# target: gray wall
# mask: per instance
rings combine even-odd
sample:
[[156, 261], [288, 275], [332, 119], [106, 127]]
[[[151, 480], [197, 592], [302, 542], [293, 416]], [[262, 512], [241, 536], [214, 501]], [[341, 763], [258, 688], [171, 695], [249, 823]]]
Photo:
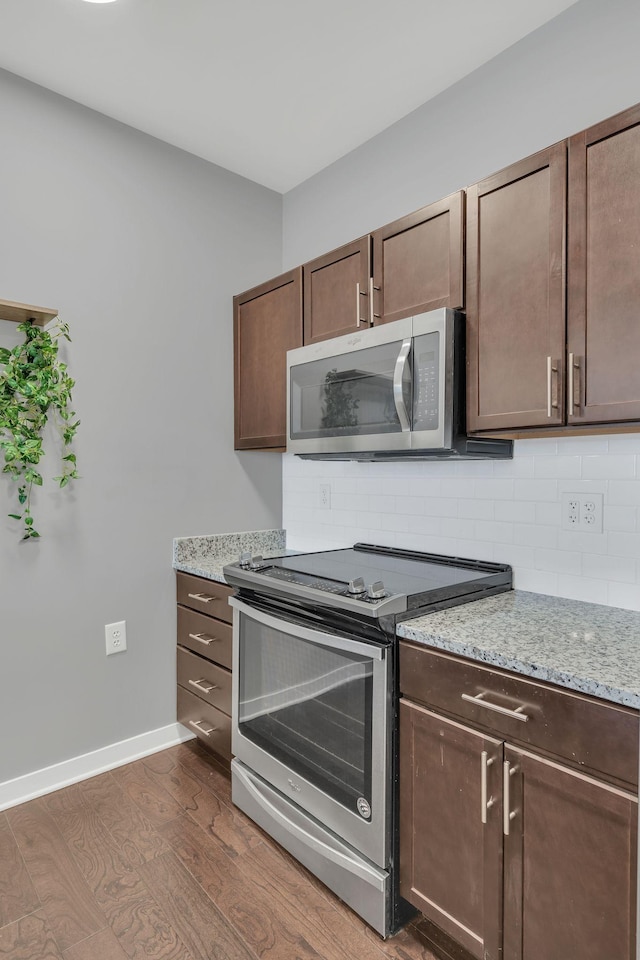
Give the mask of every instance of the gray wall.
[[[640, 33], [640, 4], [635, 0], [583, 0], [397, 123], [284, 196], [284, 264], [285, 270], [474, 182], [511, 163], [640, 101], [640, 57], [637, 50]], [[456, 56], [454, 39], [450, 55]]]
[[[5, 518], [13, 506], [11, 484], [0, 476], [0, 782], [175, 721], [175, 590], [170, 551], [173, 537], [281, 525], [281, 457], [275, 454], [233, 453], [232, 294], [281, 271], [281, 196], [6, 73], [0, 71], [0, 298], [55, 306], [71, 326], [73, 341], [65, 351], [76, 385], [73, 402], [82, 421], [76, 447], [81, 478], [70, 497], [49, 482], [33, 499], [42, 541], [20, 544], [18, 524]], [[127, 620], [129, 652], [105, 658], [104, 623]], [[14, 325], [1, 322], [0, 344], [17, 343]], [[46, 478], [58, 473], [58, 459], [49, 451], [43, 465]]]

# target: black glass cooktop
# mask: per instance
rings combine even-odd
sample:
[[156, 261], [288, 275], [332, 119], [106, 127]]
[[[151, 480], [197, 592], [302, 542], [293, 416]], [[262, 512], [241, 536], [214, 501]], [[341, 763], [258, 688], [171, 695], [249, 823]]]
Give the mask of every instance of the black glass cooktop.
[[[302, 602], [312, 603], [315, 596], [318, 602], [337, 607], [359, 609], [372, 616], [395, 615], [421, 609], [458, 598], [458, 602], [490, 592], [509, 590], [512, 584], [511, 568], [507, 565], [360, 543], [352, 548], [297, 554], [271, 559], [232, 564], [224, 569], [225, 577], [230, 584], [267, 595], [290, 596]], [[354, 595], [354, 581], [360, 581], [361, 592]]]

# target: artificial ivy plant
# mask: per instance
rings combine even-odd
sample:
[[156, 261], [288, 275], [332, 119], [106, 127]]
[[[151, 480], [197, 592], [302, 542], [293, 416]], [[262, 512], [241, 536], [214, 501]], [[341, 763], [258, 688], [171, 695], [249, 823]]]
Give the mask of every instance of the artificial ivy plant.
[[12, 349], [0, 348], [0, 447], [4, 454], [3, 473], [8, 474], [18, 485], [19, 512], [9, 514], [10, 518], [23, 522], [23, 540], [39, 537], [31, 512], [31, 493], [33, 485], [42, 486], [43, 480], [38, 467], [43, 454], [43, 432], [51, 414], [60, 431], [63, 449], [62, 474], [54, 478], [61, 489], [78, 477], [75, 454], [70, 448], [79, 424], [71, 407], [71, 391], [75, 382], [68, 374], [66, 364], [58, 358], [59, 338], [70, 340], [68, 324], [60, 320], [48, 331], [28, 321], [19, 325], [17, 329], [26, 335], [24, 341]]

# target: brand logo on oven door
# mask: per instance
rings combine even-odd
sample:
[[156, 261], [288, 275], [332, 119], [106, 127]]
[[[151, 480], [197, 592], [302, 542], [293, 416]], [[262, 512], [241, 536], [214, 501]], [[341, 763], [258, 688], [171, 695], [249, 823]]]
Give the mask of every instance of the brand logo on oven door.
[[371, 815], [371, 808], [369, 802], [365, 798], [361, 797], [357, 799], [357, 807], [358, 811], [362, 817], [366, 819], [370, 819]]
[[292, 779], [288, 778], [287, 782], [288, 782], [290, 789], [295, 792], [299, 792], [302, 790], [301, 789], [300, 785], [293, 781]]

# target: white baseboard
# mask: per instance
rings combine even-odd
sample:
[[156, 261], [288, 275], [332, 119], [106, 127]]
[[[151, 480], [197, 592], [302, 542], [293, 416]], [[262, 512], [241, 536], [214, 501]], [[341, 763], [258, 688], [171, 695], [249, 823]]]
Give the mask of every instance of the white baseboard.
[[0, 784], [0, 811], [49, 793], [167, 748], [181, 742], [194, 739], [193, 735], [180, 724], [174, 723], [107, 746], [91, 752], [41, 769]]

